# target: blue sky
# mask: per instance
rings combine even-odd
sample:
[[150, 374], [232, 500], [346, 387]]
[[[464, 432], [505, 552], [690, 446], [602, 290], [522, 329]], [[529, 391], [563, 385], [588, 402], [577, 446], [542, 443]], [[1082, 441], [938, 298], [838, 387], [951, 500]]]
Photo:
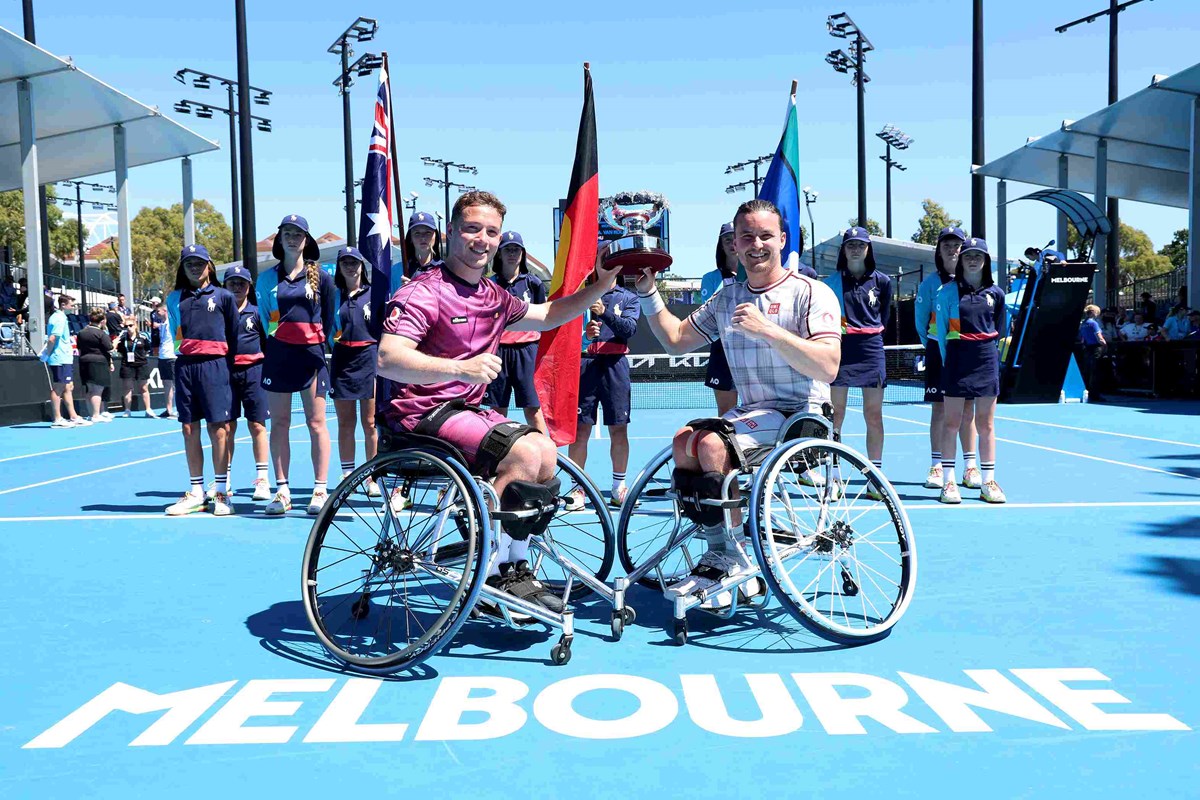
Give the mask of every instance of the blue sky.
[[[248, 3], [252, 83], [275, 91], [271, 106], [254, 110], [273, 119], [274, 133], [254, 133], [258, 237], [268, 234], [286, 213], [304, 213], [318, 232], [344, 233], [341, 103], [332, 84], [339, 64], [325, 49], [358, 13], [379, 19], [379, 38], [359, 48], [391, 54], [403, 194], [418, 191], [421, 210], [442, 210], [442, 191], [424, 186], [421, 155], [478, 165], [479, 176], [459, 175], [460, 181], [497, 192], [509, 206], [507, 226], [522, 233], [531, 251], [544, 262], [552, 260], [552, 207], [567, 189], [581, 101], [583, 60], [593, 63], [602, 193], [647, 187], [672, 200], [672, 248], [678, 273], [696, 276], [711, 268], [715, 233], [749, 192], [728, 196], [724, 187], [749, 174], [724, 175], [725, 165], [772, 151], [779, 136], [791, 78], [799, 81], [801, 181], [820, 191], [814, 227], [822, 240], [844, 226], [856, 209], [855, 100], [850, 81], [823, 63], [823, 54], [843, 44], [825, 33], [825, 17], [847, 11], [877, 46], [867, 63], [868, 203], [870, 217], [884, 220], [883, 145], [871, 135], [890, 122], [915, 138], [912, 148], [897, 157], [909, 170], [893, 173], [893, 213], [897, 237], [915, 232], [922, 198], [931, 197], [969, 223], [970, 0], [853, 1], [662, 2], [644, 7], [594, 3], [396, 3], [349, 6], [296, 0]], [[221, 104], [224, 94], [181, 86], [172, 74], [184, 66], [236, 76], [233, 3], [183, 4], [127, 0], [111, 4], [36, 1], [38, 43], [142, 101], [165, 110], [182, 97]], [[987, 1], [987, 160], [1099, 108], [1106, 100], [1107, 26], [1100, 22], [1057, 35], [1053, 27], [1101, 8], [1105, 0]], [[1121, 96], [1146, 86], [1153, 73], [1175, 73], [1195, 62], [1194, 32], [1200, 29], [1200, 5], [1188, 0], [1157, 0], [1121, 13]], [[180, 169], [177, 162], [132, 170], [129, 193], [135, 208], [180, 201]], [[1054, 236], [1054, 216], [1049, 207], [1029, 202], [1010, 207], [1009, 256]], [[230, 214], [228, 155], [224, 150], [194, 158], [195, 193]], [[1187, 221], [1184, 211], [1124, 202], [1122, 216], [1162, 246]], [[376, 78], [359, 79], [352, 94], [356, 175], [362, 172]], [[222, 142], [228, 137], [225, 120], [175, 116], [194, 131]], [[21, 31], [20, 3], [0, 6], [0, 26]], [[995, 232], [995, 181], [988, 180], [989, 230]], [[1013, 183], [1010, 199], [1034, 188]]]

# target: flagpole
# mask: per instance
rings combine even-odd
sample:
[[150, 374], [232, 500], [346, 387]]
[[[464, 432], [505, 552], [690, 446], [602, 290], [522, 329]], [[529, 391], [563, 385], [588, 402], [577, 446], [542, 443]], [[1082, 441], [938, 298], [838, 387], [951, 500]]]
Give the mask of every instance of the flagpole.
[[[391, 136], [389, 136], [391, 157], [393, 166], [392, 174], [395, 202], [400, 210], [396, 212], [396, 223], [399, 233], [399, 238], [403, 241], [405, 234], [403, 216], [403, 199], [400, 191], [400, 187], [396, 138], [396, 118], [393, 111], [391, 76], [388, 53], [384, 51], [382, 56], [388, 90], [389, 116]], [[400, 251], [400, 259], [402, 274], [405, 274], [406, 266], [404, 262], [404, 248], [401, 244]]]

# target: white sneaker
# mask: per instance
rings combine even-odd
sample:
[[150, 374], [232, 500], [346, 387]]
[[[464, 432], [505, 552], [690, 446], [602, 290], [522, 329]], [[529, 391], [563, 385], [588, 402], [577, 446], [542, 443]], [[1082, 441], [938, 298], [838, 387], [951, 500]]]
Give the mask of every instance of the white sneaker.
[[866, 491], [866, 496], [871, 499], [877, 501], [883, 501], [884, 497], [882, 490], [873, 480], [868, 485]]
[[151, 410], [147, 410], [143, 413], [146, 418], [156, 419], [160, 418], [158, 414]]
[[825, 476], [814, 470], [807, 470], [799, 476], [798, 481], [801, 485], [818, 488], [824, 487], [825, 483]]
[[398, 514], [413, 506], [412, 500], [405, 494], [403, 487], [398, 487], [393, 490], [389, 501], [393, 513]]
[[975, 467], [965, 469], [962, 485], [966, 488], [975, 489], [980, 489], [982, 485], [981, 473], [979, 469]]
[[270, 490], [268, 481], [264, 478], [257, 478], [253, 484], [254, 489], [252, 499], [258, 501], [270, 500], [272, 496]]
[[1003, 491], [994, 480], [982, 484], [980, 498], [988, 503], [999, 504], [1006, 503], [1006, 496]]
[[939, 502], [947, 504], [961, 504], [961, 496], [958, 487], [954, 481], [947, 481], [943, 487], [939, 497]]
[[939, 464], [930, 467], [926, 480], [924, 484], [924, 488], [933, 489], [941, 489], [943, 485], [943, 467]]
[[586, 496], [581, 488], [577, 487], [570, 492], [565, 499], [565, 511], [577, 511], [583, 509], [586, 504]]
[[610, 506], [618, 509], [622, 507], [628, 495], [628, 488], [624, 486], [612, 491], [609, 498], [608, 503]]
[[[717, 586], [723, 579], [744, 574], [750, 567], [748, 561], [735, 552], [720, 552], [709, 550], [704, 554], [688, 576], [668, 587], [665, 593], [670, 597], [684, 597]], [[728, 593], [721, 593], [704, 601], [707, 606], [711, 600], [714, 604], [720, 599], [720, 594], [724, 594], [728, 604]]]
[[313, 516], [318, 515], [328, 499], [328, 491], [319, 491], [313, 493], [306, 509], [307, 514]]
[[92, 420], [85, 418], [81, 417], [77, 417], [71, 420], [71, 425], [78, 427], [83, 427], [90, 426], [93, 424]]
[[61, 418], [60, 419], [53, 421], [49, 427], [54, 428], [62, 429], [74, 427], [71, 421]]
[[216, 486], [215, 481], [209, 484], [207, 489], [205, 493], [205, 497], [210, 501], [214, 499], [217, 493], [215, 487]]
[[181, 516], [206, 510], [208, 501], [202, 496], [198, 496], [189, 492], [184, 494], [182, 498], [174, 504], [168, 507], [165, 511], [166, 515], [171, 516]]
[[178, 419], [178, 413], [174, 410], [169, 410], [165, 415], [165, 417], [173, 420]]
[[292, 506], [290, 495], [283, 492], [276, 492], [272, 500], [265, 508], [265, 514], [273, 516], [278, 515], [282, 515], [291, 510]]
[[376, 481], [370, 480], [367, 484], [367, 496], [370, 498], [378, 498], [382, 496], [382, 491]]
[[114, 415], [107, 411], [103, 411], [100, 415], [106, 422], [111, 422], [115, 418]]
[[846, 483], [844, 479], [836, 478], [831, 483], [828, 490], [829, 500], [833, 502], [837, 502], [844, 496], [846, 488]]
[[216, 516], [226, 516], [234, 514], [234, 508], [227, 494], [221, 493], [216, 493], [213, 499], [212, 513]]

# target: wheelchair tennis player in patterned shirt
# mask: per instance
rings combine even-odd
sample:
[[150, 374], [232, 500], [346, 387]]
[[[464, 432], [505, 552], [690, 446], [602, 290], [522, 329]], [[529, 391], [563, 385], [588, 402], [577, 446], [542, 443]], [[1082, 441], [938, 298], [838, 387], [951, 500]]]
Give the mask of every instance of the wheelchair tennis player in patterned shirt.
[[[724, 478], [734, 467], [733, 452], [773, 444], [787, 416], [797, 412], [819, 413], [830, 398], [829, 384], [839, 372], [840, 354], [840, 304], [831, 289], [819, 281], [785, 269], [780, 256], [786, 242], [780, 210], [769, 201], [758, 199], [741, 204], [734, 218], [736, 253], [747, 274], [746, 282], [726, 285], [683, 321], [667, 310], [657, 291], [652, 271], [645, 270], [636, 283], [643, 311], [655, 335], [669, 354], [684, 354], [718, 341], [722, 344], [739, 394], [739, 405], [722, 416], [723, 424], [697, 420], [676, 431], [673, 440], [673, 485], [681, 498], [682, 511], [702, 528], [709, 547], [688, 576], [667, 588], [670, 595], [687, 596], [709, 588], [726, 578], [736, 577], [752, 568], [741, 529], [740, 512], [734, 509], [734, 530], [726, 530], [721, 507], [700, 504], [701, 499], [720, 499]], [[729, 593], [718, 592], [705, 601], [705, 607], [729, 606]], [[761, 580], [745, 584], [747, 597], [764, 591]]]
[[[552, 439], [533, 428], [507, 419], [493, 409], [479, 408], [487, 388], [503, 367], [498, 351], [502, 331], [548, 331], [580, 316], [615, 283], [618, 269], [604, 270], [597, 260], [597, 280], [566, 297], [537, 304], [526, 303], [484, 276], [500, 245], [506, 206], [492, 193], [471, 190], [455, 202], [447, 232], [447, 261], [402, 286], [387, 304], [379, 350], [378, 375], [390, 380], [390, 393], [382, 409], [382, 421], [390, 430], [437, 437], [461, 450], [472, 472], [492, 480], [503, 511], [552, 506], [561, 498], [562, 488], [555, 477], [557, 449]], [[563, 601], [537, 580], [528, 563], [529, 536], [542, 534], [554, 515], [545, 513], [535, 518], [505, 523], [487, 581], [490, 585], [555, 612], [563, 611]]]

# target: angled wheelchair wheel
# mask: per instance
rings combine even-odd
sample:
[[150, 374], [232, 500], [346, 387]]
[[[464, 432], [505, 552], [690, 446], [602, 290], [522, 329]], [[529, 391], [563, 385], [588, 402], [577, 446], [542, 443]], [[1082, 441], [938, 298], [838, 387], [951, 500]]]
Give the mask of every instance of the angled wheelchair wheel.
[[758, 533], [752, 540], [763, 573], [780, 603], [810, 630], [830, 640], [846, 644], [863, 644], [885, 637], [907, 609], [916, 584], [917, 558], [912, 529], [895, 489], [869, 461], [849, 447], [833, 441], [809, 439], [782, 444], [764, 462], [752, 489], [750, 514]]
[[[555, 476], [560, 482], [564, 495], [577, 487], [584, 493], [583, 506], [572, 510], [561, 508], [552, 520], [542, 538], [553, 542], [558, 550], [577, 565], [601, 582], [605, 581], [611, 571], [615, 558], [615, 536], [611, 517], [607, 509], [605, 499], [590, 478], [565, 455], [559, 454]], [[568, 576], [567, 571], [549, 557], [542, 557], [537, 573], [541, 581], [560, 593], [564, 590]], [[574, 603], [593, 591], [576, 578], [569, 599]]]
[[671, 487], [674, 464], [670, 446], [657, 453], [634, 480], [620, 514], [617, 526], [617, 551], [626, 574], [630, 574], [670, 542], [685, 539], [684, 543], [665, 557], [658, 566], [639, 581], [641, 585], [660, 592], [663, 587], [659, 572], [668, 585], [690, 573], [707, 546], [696, 525], [681, 514], [676, 502], [667, 494]]
[[[385, 673], [417, 665], [448, 643], [474, 606], [486, 573], [491, 541], [480, 531], [483, 497], [469, 473], [455, 461], [433, 452], [402, 450], [382, 455], [359, 467], [336, 487], [312, 528], [304, 555], [302, 596], [309, 621], [319, 640], [334, 657], [363, 672]], [[371, 479], [378, 483], [382, 496], [371, 498], [366, 490]], [[396, 490], [409, 501], [404, 509], [391, 499]]]

